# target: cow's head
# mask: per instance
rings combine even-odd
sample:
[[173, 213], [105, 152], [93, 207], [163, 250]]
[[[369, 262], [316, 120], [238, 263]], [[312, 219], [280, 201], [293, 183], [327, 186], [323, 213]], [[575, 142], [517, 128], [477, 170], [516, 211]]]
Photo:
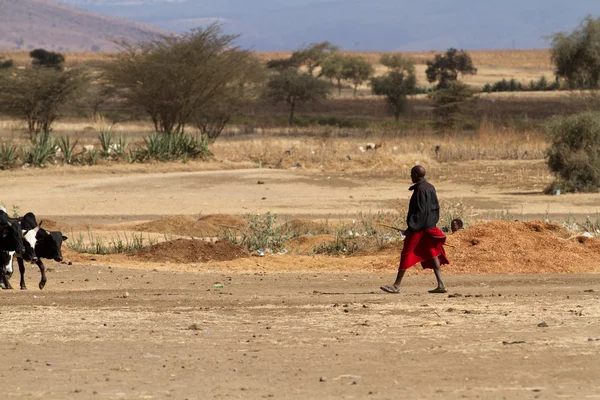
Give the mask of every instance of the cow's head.
[[63, 259], [61, 248], [63, 241], [68, 239], [61, 232], [55, 231], [48, 231], [42, 228], [40, 228], [37, 233], [36, 238], [37, 240], [35, 249], [37, 258], [41, 258], [52, 259], [60, 263]]

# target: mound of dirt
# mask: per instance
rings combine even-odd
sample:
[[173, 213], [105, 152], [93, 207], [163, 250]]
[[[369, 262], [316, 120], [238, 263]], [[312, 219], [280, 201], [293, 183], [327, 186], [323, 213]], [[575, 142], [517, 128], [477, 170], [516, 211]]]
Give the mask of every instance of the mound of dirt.
[[600, 255], [600, 240], [578, 236], [572, 236], [570, 231], [561, 226], [539, 221], [525, 222], [496, 221], [477, 225], [448, 236], [446, 250], [451, 263], [447, 268], [453, 272], [474, 274], [483, 273], [578, 273], [598, 271], [600, 266], [598, 259]]
[[314, 252], [313, 250], [323, 245], [327, 245], [335, 241], [335, 237], [333, 235], [324, 234], [320, 235], [311, 236], [305, 235], [301, 236], [288, 240], [285, 244], [285, 248], [294, 253], [305, 254]]
[[156, 262], [188, 263], [216, 261], [227, 261], [250, 256], [243, 248], [228, 241], [222, 240], [213, 243], [201, 240], [191, 239], [175, 239], [177, 240], [167, 241], [150, 246], [129, 254], [129, 256], [140, 260]]
[[295, 219], [286, 222], [283, 225], [284, 228], [299, 235], [316, 234], [323, 234], [325, 230], [326, 226], [324, 223], [310, 220]]
[[217, 227], [226, 227], [241, 228], [247, 225], [246, 220], [240, 217], [232, 215], [222, 214], [215, 214], [213, 215], [208, 215], [201, 217], [198, 221], [211, 224]]
[[212, 237], [218, 235], [223, 228], [229, 227], [238, 228], [245, 225], [245, 221], [239, 217], [217, 214], [219, 215], [208, 215], [196, 220], [194, 217], [183, 215], [170, 216], [138, 225], [134, 229], [143, 232], [151, 232], [182, 236], [199, 237]]

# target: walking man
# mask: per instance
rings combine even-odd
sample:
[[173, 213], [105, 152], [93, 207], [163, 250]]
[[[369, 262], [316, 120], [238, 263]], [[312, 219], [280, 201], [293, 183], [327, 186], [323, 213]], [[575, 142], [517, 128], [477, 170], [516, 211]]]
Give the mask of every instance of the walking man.
[[433, 269], [437, 282], [437, 287], [429, 292], [434, 293], [443, 293], [447, 292], [441, 276], [440, 265], [449, 264], [444, 248], [446, 237], [442, 231], [436, 227], [439, 217], [440, 206], [434, 186], [425, 180], [426, 171], [423, 166], [417, 165], [411, 169], [411, 179], [414, 185], [409, 188], [413, 193], [410, 200], [407, 218], [407, 228], [404, 232], [405, 238], [397, 277], [393, 284], [381, 286], [381, 290], [388, 293], [399, 293], [400, 285], [406, 271], [413, 266], [420, 262], [423, 268]]

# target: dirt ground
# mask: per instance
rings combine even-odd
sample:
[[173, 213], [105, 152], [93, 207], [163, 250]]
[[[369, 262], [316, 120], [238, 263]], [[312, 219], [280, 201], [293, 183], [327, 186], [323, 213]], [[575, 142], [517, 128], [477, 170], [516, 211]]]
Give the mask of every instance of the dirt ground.
[[432, 275], [409, 275], [402, 295], [386, 295], [378, 290], [379, 285], [390, 282], [393, 273], [250, 273], [194, 272], [131, 269], [90, 265], [52, 265], [49, 277], [52, 285], [43, 291], [2, 291], [2, 367], [3, 398], [86, 399], [323, 398], [427, 399], [490, 398], [522, 399], [549, 398], [597, 398], [600, 392], [598, 355], [600, 351], [600, 275], [447, 276], [450, 293], [439, 296], [426, 293], [435, 284]]
[[[1, 291], [1, 335], [3, 398], [85, 399], [322, 398], [458, 398], [599, 398], [599, 376], [600, 252], [596, 239], [579, 240], [544, 224], [500, 223], [476, 225], [448, 239], [448, 253], [453, 265], [444, 269], [449, 294], [428, 295], [435, 282], [430, 272], [411, 269], [400, 295], [386, 295], [377, 288], [393, 280], [399, 250], [393, 247], [384, 252], [350, 257], [279, 255], [233, 258], [234, 248], [215, 244], [219, 259], [177, 239], [160, 250], [198, 258], [199, 262], [173, 258], [134, 257], [125, 255], [99, 256], [64, 250], [65, 264], [48, 263], [48, 283], [42, 292], [36, 288], [39, 274], [34, 266], [26, 268], [29, 291]], [[193, 164], [131, 165], [3, 171], [0, 200], [9, 210], [16, 205], [22, 213], [30, 211], [69, 236], [79, 233], [142, 232], [155, 235], [177, 232], [180, 215], [198, 230], [210, 222], [234, 226], [242, 215], [276, 211], [292, 219], [350, 218], [358, 212], [393, 212], [408, 202], [408, 171], [411, 166], [351, 171], [288, 169], [233, 169], [220, 163]], [[446, 207], [459, 203], [477, 219], [496, 219], [501, 212], [522, 220], [539, 218], [596, 217], [600, 200], [599, 194], [547, 196], [540, 194], [549, 179], [542, 161], [486, 162], [432, 165], [428, 173]], [[11, 280], [18, 284], [18, 271]]]

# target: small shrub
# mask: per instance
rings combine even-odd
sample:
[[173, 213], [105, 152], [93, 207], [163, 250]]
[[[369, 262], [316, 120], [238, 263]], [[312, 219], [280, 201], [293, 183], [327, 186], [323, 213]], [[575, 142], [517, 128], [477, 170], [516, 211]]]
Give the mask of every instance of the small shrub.
[[71, 164], [76, 160], [74, 159], [82, 153], [75, 153], [75, 148], [78, 142], [77, 138], [72, 144], [69, 136], [62, 136], [57, 139], [56, 144], [62, 153], [64, 162], [68, 164]]
[[204, 159], [213, 155], [208, 148], [208, 140], [204, 135], [196, 136], [184, 133], [176, 134], [163, 134], [155, 133], [144, 138], [144, 144], [137, 150], [135, 158], [142, 162], [150, 160], [161, 161], [172, 161], [176, 160], [185, 161], [191, 159]]
[[88, 231], [88, 238], [87, 242], [82, 234], [76, 235], [71, 231], [70, 239], [66, 244], [68, 248], [80, 253], [105, 255], [108, 254], [117, 254], [126, 253], [141, 249], [146, 246], [151, 246], [157, 243], [157, 240], [149, 237], [145, 240], [142, 234], [133, 234], [130, 236], [124, 233], [123, 238], [117, 233], [117, 237], [108, 240], [99, 235], [95, 235]]
[[114, 134], [113, 133], [112, 126], [109, 126], [108, 129], [100, 131], [97, 136], [99, 140], [101, 149], [101, 155], [106, 158], [111, 152], [113, 145]]
[[84, 160], [88, 165], [92, 166], [97, 164], [99, 159], [100, 151], [96, 149], [92, 149], [90, 150], [85, 152], [84, 155]]
[[557, 179], [546, 189], [546, 193], [555, 193], [557, 189], [566, 192], [597, 192], [600, 187], [600, 113], [587, 112], [565, 117], [555, 117], [546, 125], [549, 133], [550, 145], [546, 155], [548, 166]]
[[9, 169], [15, 167], [18, 162], [19, 158], [19, 154], [20, 146], [14, 145], [7, 143], [2, 143], [0, 146], [0, 169], [2, 170]]
[[30, 145], [26, 148], [24, 156], [25, 162], [33, 166], [40, 167], [44, 167], [54, 157], [56, 152], [53, 141], [49, 134], [41, 134], [33, 139]]
[[285, 228], [277, 225], [278, 214], [268, 211], [263, 215], [259, 214], [247, 217], [248, 223], [247, 228], [235, 233], [230, 230], [226, 230], [224, 234], [226, 239], [247, 249], [248, 251], [253, 252], [260, 250], [270, 249], [274, 251], [280, 250], [284, 244], [290, 237]]

